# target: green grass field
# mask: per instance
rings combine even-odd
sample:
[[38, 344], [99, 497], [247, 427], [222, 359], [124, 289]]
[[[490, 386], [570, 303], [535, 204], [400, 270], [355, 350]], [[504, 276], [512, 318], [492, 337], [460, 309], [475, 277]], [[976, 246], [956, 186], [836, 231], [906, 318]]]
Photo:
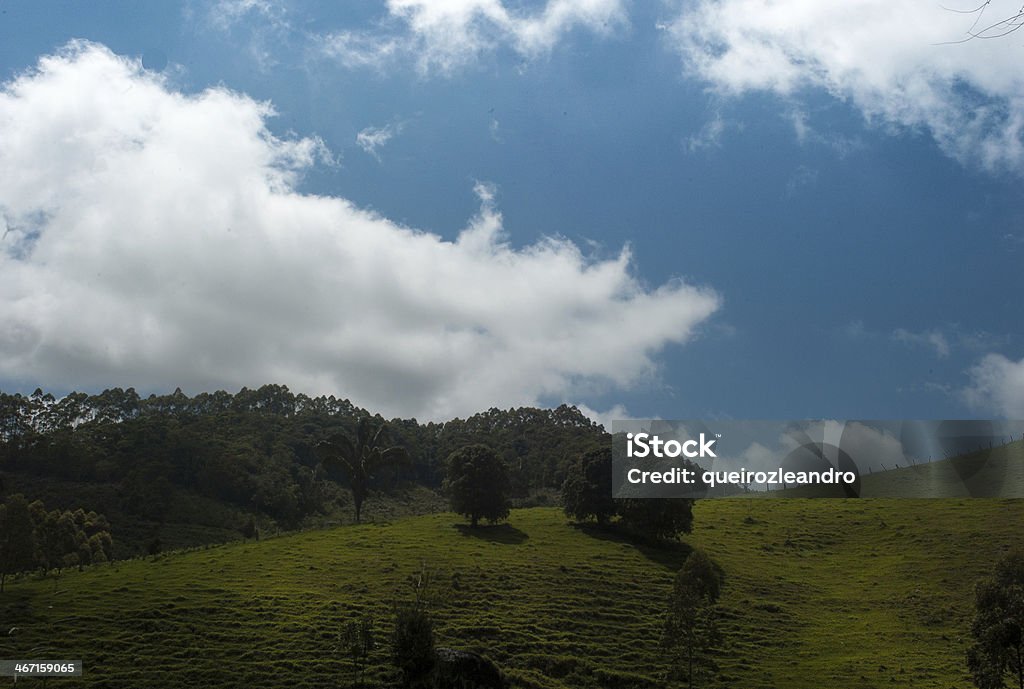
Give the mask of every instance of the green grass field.
[[[411, 595], [407, 579], [425, 563], [446, 586], [436, 609], [438, 643], [485, 653], [498, 663], [518, 687], [662, 687], [668, 666], [659, 645], [664, 600], [687, 547], [660, 549], [638, 546], [615, 535], [570, 525], [557, 508], [514, 510], [508, 525], [471, 532], [451, 513], [414, 517], [383, 525], [349, 526], [100, 566], [49, 580], [16, 580], [0, 598], [0, 658], [39, 657], [85, 660], [83, 680], [50, 680], [48, 687], [316, 687], [349, 686], [351, 672], [336, 647], [342, 624], [367, 611], [376, 617], [379, 641], [368, 678], [376, 687], [389, 685], [386, 643], [394, 600]], [[721, 687], [968, 687], [963, 661], [975, 582], [1007, 548], [1023, 542], [1024, 500], [759, 500], [723, 499], [698, 502], [694, 532], [685, 542], [705, 549], [727, 572], [722, 600], [725, 646], [718, 655]], [[42, 680], [19, 680], [19, 686], [42, 686]]]

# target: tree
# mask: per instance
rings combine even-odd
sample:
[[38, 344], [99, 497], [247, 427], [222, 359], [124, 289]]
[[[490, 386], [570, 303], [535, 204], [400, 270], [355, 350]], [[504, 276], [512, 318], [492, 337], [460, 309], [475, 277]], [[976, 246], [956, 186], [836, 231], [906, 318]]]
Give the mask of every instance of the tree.
[[476, 528], [481, 517], [493, 523], [507, 518], [509, 512], [508, 495], [510, 483], [507, 467], [495, 451], [489, 447], [481, 444], [474, 444], [455, 451], [447, 459], [447, 475], [443, 487], [449, 494], [452, 510], [469, 518], [472, 528]]
[[409, 579], [413, 592], [413, 598], [399, 603], [395, 609], [395, 625], [392, 637], [392, 659], [400, 674], [400, 684], [405, 689], [427, 689], [432, 686], [432, 674], [436, 663], [433, 619], [430, 613], [430, 606], [437, 594], [434, 574], [421, 562], [420, 571]]
[[366, 614], [358, 620], [350, 621], [339, 636], [343, 652], [353, 661], [353, 686], [362, 686], [365, 667], [368, 658], [375, 645], [373, 629], [374, 623], [372, 616]]
[[719, 597], [722, 582], [720, 573], [708, 556], [699, 550], [693, 550], [677, 574], [674, 582], [663, 634], [663, 645], [677, 654], [688, 686], [692, 688], [698, 676], [716, 668], [708, 652], [719, 642], [719, 636], [716, 621], [717, 613], [715, 605]]
[[562, 490], [564, 510], [568, 516], [581, 521], [594, 517], [599, 524], [605, 525], [615, 513], [616, 505], [612, 495], [612, 452], [610, 446], [594, 449], [581, 455], [570, 465]]
[[997, 563], [992, 576], [978, 583], [975, 592], [975, 615], [971, 630], [975, 642], [967, 651], [967, 662], [975, 684], [981, 689], [1001, 689], [1006, 686], [1007, 678], [1020, 689], [1024, 689], [1024, 551], [1017, 550], [1008, 554]]
[[344, 434], [337, 434], [317, 446], [317, 453], [325, 466], [339, 468], [346, 474], [353, 499], [356, 523], [360, 523], [362, 505], [369, 492], [369, 486], [375, 470], [386, 465], [406, 464], [409, 456], [403, 447], [384, 447], [387, 443], [387, 428], [385, 424], [374, 426], [368, 417], [364, 417], [358, 422], [355, 444]]
[[245, 540], [252, 539], [259, 540], [259, 530], [254, 517], [250, 516], [247, 522], [241, 527], [240, 531]]
[[4, 583], [7, 575], [32, 569], [35, 563], [35, 548], [34, 526], [28, 503], [22, 495], [14, 495], [4, 504], [0, 505], [0, 592], [4, 591]]
[[428, 687], [435, 660], [435, 647], [432, 618], [426, 608], [410, 603], [397, 606], [394, 632], [392, 639], [392, 652], [393, 662], [400, 672], [401, 686], [407, 689], [418, 689]]
[[694, 500], [690, 499], [672, 498], [632, 498], [617, 500], [617, 510], [624, 524], [637, 533], [654, 539], [677, 538], [680, 533], [688, 533], [692, 530], [693, 516], [692, 509]]

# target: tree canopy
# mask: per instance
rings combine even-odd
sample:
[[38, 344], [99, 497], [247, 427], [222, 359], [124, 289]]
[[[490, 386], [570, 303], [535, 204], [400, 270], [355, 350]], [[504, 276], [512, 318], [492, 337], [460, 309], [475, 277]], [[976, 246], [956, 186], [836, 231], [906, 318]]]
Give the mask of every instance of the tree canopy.
[[473, 444], [455, 451], [447, 458], [448, 471], [444, 486], [449, 495], [452, 510], [469, 518], [472, 527], [476, 527], [480, 519], [485, 519], [493, 523], [506, 518], [509, 513], [508, 492], [510, 483], [507, 467], [495, 451], [489, 447], [481, 444]]
[[612, 452], [610, 446], [593, 449], [578, 456], [576, 460], [569, 465], [566, 478], [562, 488], [562, 494], [565, 514], [582, 522], [593, 517], [600, 524], [606, 524], [616, 512], [616, 504], [612, 496]]
[[370, 483], [376, 470], [385, 466], [403, 466], [409, 463], [409, 455], [405, 448], [397, 446], [384, 447], [387, 443], [387, 425], [382, 423], [374, 425], [367, 417], [359, 420], [354, 444], [345, 434], [338, 433], [317, 446], [317, 453], [327, 467], [339, 467], [346, 474], [353, 499], [356, 523], [360, 522], [362, 505], [369, 492]]
[[716, 622], [717, 611], [715, 605], [720, 595], [722, 580], [720, 571], [703, 551], [693, 550], [675, 576], [666, 617], [662, 640], [665, 647], [676, 653], [680, 662], [679, 673], [686, 679], [687, 687], [693, 687], [700, 676], [714, 671], [715, 664], [709, 653], [720, 640]]
[[47, 510], [43, 502], [36, 500], [30, 504], [21, 494], [14, 494], [0, 505], [0, 593], [8, 575], [39, 568], [45, 573], [54, 570], [109, 561], [112, 557], [112, 541], [109, 524], [105, 516], [82, 510]]
[[[436, 491], [444, 481], [446, 457], [464, 446], [486, 442], [509, 467], [509, 499], [522, 499], [560, 489], [569, 463], [581, 449], [602, 443], [605, 431], [573, 407], [491, 409], [464, 419], [422, 423], [414, 419], [385, 419], [335, 396], [308, 397], [277, 384], [231, 393], [220, 391], [188, 395], [177, 389], [172, 394], [141, 396], [133, 389], [114, 388], [95, 395], [75, 392], [59, 397], [37, 389], [32, 395], [0, 393], [0, 468], [7, 493], [28, 493], [44, 479], [47, 504], [65, 509], [83, 505], [117, 521], [119, 556], [142, 555], [157, 535], [166, 547], [179, 547], [232, 539], [253, 518], [262, 532], [335, 522], [336, 506], [353, 507], [352, 475], [340, 468], [324, 472], [318, 447], [342, 436], [357, 446], [361, 419], [372, 430], [387, 425], [387, 439], [378, 441], [380, 448], [401, 447], [407, 452], [408, 463], [381, 462], [355, 491], [361, 495], [386, 494], [414, 485]], [[360, 503], [360, 518], [366, 520], [367, 507]]]
[[1003, 689], [1008, 678], [1014, 687], [1024, 687], [1024, 551], [1017, 550], [1009, 553], [996, 564], [992, 576], [978, 583], [975, 592], [975, 614], [971, 629], [974, 642], [967, 652], [967, 662], [975, 684], [981, 689]]

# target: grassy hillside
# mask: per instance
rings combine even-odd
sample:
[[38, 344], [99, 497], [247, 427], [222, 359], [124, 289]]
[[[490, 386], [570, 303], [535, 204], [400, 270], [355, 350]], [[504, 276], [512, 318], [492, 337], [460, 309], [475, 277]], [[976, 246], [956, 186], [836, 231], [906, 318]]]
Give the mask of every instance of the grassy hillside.
[[[449, 590], [436, 608], [438, 643], [482, 652], [496, 660], [519, 687], [660, 687], [668, 666], [658, 647], [663, 602], [686, 547], [663, 550], [637, 546], [614, 536], [568, 525], [558, 509], [514, 510], [509, 525], [470, 533], [451, 513], [412, 518], [385, 525], [352, 526], [101, 566], [52, 581], [17, 581], [0, 599], [2, 629], [19, 628], [0, 640], [0, 657], [17, 658], [42, 645], [48, 658], [83, 658], [87, 674], [83, 681], [50, 681], [55, 686], [154, 687], [197, 686], [270, 687], [347, 686], [349, 671], [337, 650], [337, 634], [345, 622], [364, 612], [373, 612], [382, 642], [389, 630], [391, 601], [409, 594], [407, 580], [423, 562], [440, 573]], [[728, 573], [723, 595], [726, 647], [719, 657], [722, 687], [966, 687], [963, 658], [974, 582], [1008, 546], [1021, 544], [1024, 502], [1003, 500], [792, 500], [710, 500], [697, 503], [695, 533], [686, 540], [705, 549]], [[371, 681], [384, 687], [389, 676], [385, 646], [375, 652]]]
[[[861, 475], [860, 496], [866, 498], [957, 498], [964, 497], [1005, 498], [1024, 498], [1024, 441], [1018, 441], [950, 458]], [[779, 491], [752, 493], [753, 497], [806, 497], [821, 493], [821, 488], [814, 486], [799, 486]]]
[[1024, 497], [1024, 441], [1015, 441], [1004, 445], [947, 459], [881, 472], [863, 477], [862, 495], [869, 497], [933, 497], [937, 496], [950, 497], [972, 496], [977, 497]]

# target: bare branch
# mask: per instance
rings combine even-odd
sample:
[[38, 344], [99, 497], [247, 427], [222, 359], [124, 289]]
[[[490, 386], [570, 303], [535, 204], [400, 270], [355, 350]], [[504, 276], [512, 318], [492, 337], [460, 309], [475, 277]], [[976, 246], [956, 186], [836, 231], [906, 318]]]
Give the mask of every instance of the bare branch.
[[992, 39], [1001, 38], [1024, 28], [1024, 6], [1017, 10], [1015, 14], [992, 23], [979, 30], [977, 28], [991, 4], [991, 0], [986, 0], [972, 9], [963, 10], [942, 6], [945, 11], [961, 14], [976, 14], [974, 21], [967, 31], [966, 37], [956, 40], [941, 42], [933, 45], [949, 45], [965, 43], [977, 39]]

